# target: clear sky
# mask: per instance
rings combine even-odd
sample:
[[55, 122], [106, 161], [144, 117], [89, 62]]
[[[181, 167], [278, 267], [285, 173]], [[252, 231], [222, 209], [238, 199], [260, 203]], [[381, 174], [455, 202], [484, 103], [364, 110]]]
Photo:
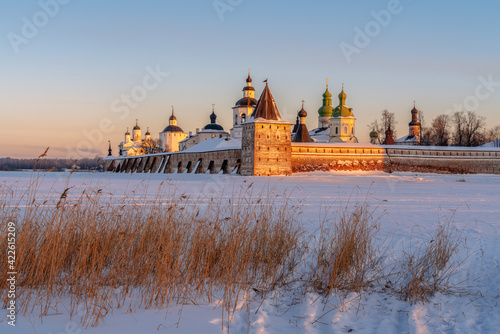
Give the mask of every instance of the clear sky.
[[[252, 71], [257, 98], [261, 94], [266, 77], [283, 118], [293, 122], [303, 99], [308, 113], [307, 124], [310, 130], [317, 127], [317, 109], [321, 106], [326, 77], [330, 78], [330, 90], [335, 98], [344, 82], [348, 103], [357, 118], [356, 133], [361, 142], [368, 141], [369, 125], [385, 108], [396, 114], [398, 137], [406, 134], [414, 99], [429, 123], [437, 114], [450, 113], [462, 104], [486, 117], [489, 127], [500, 124], [500, 36], [500, 3], [496, 1], [373, 0], [369, 1], [214, 0], [152, 0], [134, 1], [112, 0], [48, 0], [34, 1], [21, 0], [0, 2], [0, 109], [3, 143], [0, 149], [0, 157], [35, 157], [51, 145], [51, 157], [93, 156], [105, 153], [110, 139], [115, 153], [127, 127], [133, 128], [136, 117], [143, 131], [148, 127], [155, 138], [166, 125], [173, 104], [179, 124], [187, 132], [207, 125], [213, 102], [220, 123], [227, 130], [231, 129], [232, 107], [241, 96], [248, 68]], [[137, 98], [126, 105], [119, 100], [133, 92]], [[148, 73], [156, 72], [157, 81]]]

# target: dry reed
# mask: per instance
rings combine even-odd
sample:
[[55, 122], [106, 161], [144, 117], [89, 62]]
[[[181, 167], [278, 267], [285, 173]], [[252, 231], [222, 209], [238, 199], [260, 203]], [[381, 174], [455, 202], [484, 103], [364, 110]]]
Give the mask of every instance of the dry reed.
[[369, 284], [371, 275], [371, 270], [375, 268], [378, 262], [377, 252], [374, 246], [374, 241], [378, 226], [373, 216], [374, 211], [369, 207], [368, 203], [364, 202], [353, 207], [346, 206], [341, 209], [334, 222], [323, 222], [319, 237], [319, 243], [313, 263], [310, 278], [313, 288], [320, 293], [330, 295], [332, 291], [345, 295], [350, 292], [359, 291]]
[[452, 261], [453, 256], [459, 251], [462, 242], [459, 232], [458, 234], [451, 223], [451, 221], [438, 226], [434, 234], [429, 235], [429, 241], [423, 241], [415, 248], [411, 248], [403, 251], [402, 263], [398, 264], [400, 270], [397, 291], [405, 301], [416, 302], [428, 302], [431, 297], [438, 291], [446, 291], [450, 289], [449, 280], [454, 271], [459, 267], [459, 261]]
[[[205, 298], [210, 301], [222, 293], [223, 306], [229, 315], [234, 311], [238, 298], [251, 288], [261, 291], [270, 291], [287, 280], [294, 269], [302, 229], [298, 226], [294, 208], [288, 204], [285, 193], [277, 197], [267, 194], [255, 199], [250, 186], [243, 188], [226, 203], [221, 199], [192, 198], [175, 192], [170, 185], [164, 184], [153, 198], [139, 197], [124, 197], [120, 201], [104, 194], [102, 189], [87, 189], [75, 196], [68, 186], [57, 199], [44, 198], [38, 201], [36, 195], [39, 180], [35, 178], [24, 194], [25, 209], [7, 189], [2, 188], [2, 217], [10, 216], [19, 222], [17, 232], [18, 310], [25, 314], [37, 308], [43, 317], [62, 300], [69, 297], [71, 314], [75, 314], [79, 305], [84, 305], [85, 312], [81, 320], [85, 325], [95, 325], [114, 307], [160, 307], [183, 304]], [[7, 300], [5, 279], [1, 273], [0, 294], [5, 306]], [[5, 251], [6, 235], [2, 230], [0, 248]]]

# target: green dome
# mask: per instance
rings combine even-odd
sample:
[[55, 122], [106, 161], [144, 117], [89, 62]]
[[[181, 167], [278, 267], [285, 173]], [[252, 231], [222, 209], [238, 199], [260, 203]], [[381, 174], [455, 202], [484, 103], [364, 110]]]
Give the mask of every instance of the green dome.
[[324, 94], [323, 93], [323, 98], [328, 99], [326, 98], [331, 98], [332, 96], [333, 95], [329, 92], [328, 87], [327, 88]]
[[352, 108], [348, 108], [348, 107], [344, 105], [345, 106], [339, 106], [334, 109], [332, 117], [354, 117], [354, 116], [352, 112]]
[[352, 112], [352, 108], [350, 108], [345, 105], [346, 95], [343, 88], [340, 94], [338, 95], [339, 99], [339, 105], [334, 109], [332, 117], [354, 117], [353, 113]]
[[318, 109], [318, 113], [320, 117], [331, 117], [333, 112], [332, 101], [332, 95], [329, 91], [328, 89], [328, 85], [327, 85], [325, 93], [323, 95], [323, 106]]
[[318, 113], [320, 117], [331, 117], [333, 113], [333, 107], [331, 106], [326, 106], [324, 105], [318, 109]]
[[374, 128], [373, 129], [370, 133], [370, 135], [369, 133], [370, 138], [378, 138], [378, 132], [376, 132]]

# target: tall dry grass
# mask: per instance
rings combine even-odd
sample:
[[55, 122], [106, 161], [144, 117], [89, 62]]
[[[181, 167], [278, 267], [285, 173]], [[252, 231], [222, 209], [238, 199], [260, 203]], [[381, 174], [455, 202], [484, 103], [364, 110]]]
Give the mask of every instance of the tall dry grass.
[[323, 222], [321, 226], [318, 245], [316, 249], [310, 276], [311, 284], [314, 290], [327, 296], [334, 292], [339, 293], [345, 297], [349, 293], [354, 291], [359, 292], [371, 282], [374, 271], [378, 263], [378, 251], [374, 245], [376, 234], [378, 230], [377, 219], [373, 218], [374, 210], [366, 202], [351, 207], [348, 205], [342, 208], [332, 221]]
[[460, 235], [449, 220], [448, 222], [438, 225], [436, 231], [432, 233], [423, 240], [416, 246], [403, 250], [403, 255], [401, 260], [398, 264], [399, 271], [397, 280], [398, 284], [397, 291], [405, 301], [416, 302], [429, 302], [430, 298], [437, 292], [446, 292], [452, 287], [449, 282], [450, 278], [460, 265], [460, 260], [453, 258], [461, 248], [463, 242]]
[[[280, 284], [284, 284], [295, 268], [302, 230], [297, 223], [295, 209], [288, 204], [286, 197], [254, 196], [250, 186], [240, 189], [227, 203], [221, 198], [192, 198], [172, 191], [168, 184], [164, 184], [152, 199], [125, 197], [118, 201], [97, 188], [85, 190], [79, 194], [72, 194], [72, 189], [66, 188], [57, 200], [36, 199], [38, 183], [36, 179], [25, 192], [26, 208], [21, 208], [13, 195], [4, 190], [2, 216], [15, 216], [19, 223], [17, 232], [18, 310], [25, 314], [36, 309], [45, 317], [62, 300], [69, 297], [72, 315], [82, 303], [85, 311], [81, 321], [88, 325], [95, 325], [114, 307], [160, 307], [185, 304], [202, 298], [210, 301], [222, 293], [222, 305], [229, 315], [234, 311], [238, 298], [250, 289], [270, 291]], [[0, 283], [1, 299], [6, 303], [6, 281], [3, 272]], [[6, 239], [2, 230], [0, 248], [6, 250]]]

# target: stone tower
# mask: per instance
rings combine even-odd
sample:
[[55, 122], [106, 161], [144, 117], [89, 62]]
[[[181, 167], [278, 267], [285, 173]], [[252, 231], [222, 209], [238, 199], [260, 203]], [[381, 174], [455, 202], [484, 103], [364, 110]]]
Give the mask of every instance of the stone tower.
[[414, 108], [411, 110], [412, 120], [409, 124], [409, 137], [414, 137], [416, 138], [419, 143], [420, 141], [420, 133], [421, 125], [419, 121], [418, 120], [418, 110], [416, 109], [415, 102], [414, 103]]
[[266, 86], [250, 119], [246, 122], [242, 124], [242, 164], [240, 174], [246, 176], [258, 175], [262, 176], [267, 175], [290, 175], [292, 171], [291, 166], [291, 123], [282, 120], [274, 99], [267, 83]]

